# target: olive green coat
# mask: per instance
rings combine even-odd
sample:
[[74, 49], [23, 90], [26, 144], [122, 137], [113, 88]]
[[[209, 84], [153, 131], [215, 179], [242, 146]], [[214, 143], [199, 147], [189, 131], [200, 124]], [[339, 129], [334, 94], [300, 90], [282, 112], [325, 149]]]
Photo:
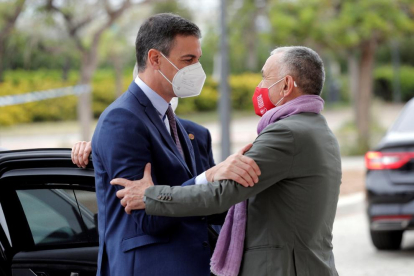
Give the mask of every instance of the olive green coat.
[[[254, 187], [246, 188], [232, 181], [227, 180], [208, 184], [182, 187], [156, 186], [146, 189], [146, 213], [152, 215], [180, 217], [184, 216], [209, 215], [225, 211], [238, 202], [248, 199], [248, 212], [244, 253], [240, 274], [244, 276], [262, 276], [267, 275], [290, 276], [326, 276], [337, 275], [332, 248], [332, 229], [335, 216], [341, 180], [341, 163], [338, 143], [322, 115], [310, 113], [301, 113], [279, 121], [268, 126], [255, 140], [252, 148], [245, 154], [256, 161], [261, 170], [259, 181]], [[167, 196], [158, 198], [162, 194]]]

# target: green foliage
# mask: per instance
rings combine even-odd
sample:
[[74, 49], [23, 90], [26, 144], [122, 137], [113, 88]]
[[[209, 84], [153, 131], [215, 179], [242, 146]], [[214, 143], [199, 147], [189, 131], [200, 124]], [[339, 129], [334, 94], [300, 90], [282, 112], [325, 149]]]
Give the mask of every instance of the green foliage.
[[[374, 94], [390, 102], [393, 98], [393, 91], [394, 71], [392, 66], [387, 65], [376, 68], [374, 72]], [[401, 91], [402, 100], [407, 101], [414, 97], [414, 66], [401, 66], [399, 74], [399, 79]]]
[[[412, 50], [414, 47], [414, 37], [408, 36], [401, 39], [393, 39], [398, 46], [397, 47], [400, 63], [404, 65], [414, 65], [414, 51]], [[385, 65], [393, 63], [392, 56], [392, 43], [384, 43], [378, 48], [376, 56], [376, 65]]]
[[[334, 76], [337, 78], [333, 81], [335, 81], [336, 89], [338, 89], [339, 95], [339, 102], [345, 104], [349, 104], [351, 101], [351, 92], [349, 89], [349, 85], [348, 76], [346, 75], [340, 75], [338, 76]], [[330, 90], [333, 88], [331, 87], [330, 86], [330, 80], [326, 79], [322, 92], [321, 96], [325, 101], [328, 104], [332, 102], [332, 96], [329, 94], [334, 92]]]
[[[74, 119], [76, 115], [74, 108], [77, 100], [75, 96], [68, 96], [60, 98], [11, 106], [0, 107], [0, 125], [11, 125], [19, 123], [42, 121], [57, 121], [61, 120]], [[60, 71], [52, 71], [40, 70], [35, 73], [21, 70], [16, 71], [8, 71], [5, 75], [5, 82], [0, 84], [0, 96], [13, 95], [50, 89], [62, 87], [71, 86], [76, 83], [74, 74], [70, 74], [68, 81], [64, 82], [60, 80]]]
[[[246, 74], [234, 75], [229, 76], [229, 83], [231, 94], [231, 98], [232, 108], [235, 110], [253, 110], [253, 107], [251, 99], [255, 89], [262, 79], [261, 74], [244, 73]], [[218, 83], [214, 81], [211, 77], [208, 77], [201, 93], [198, 97], [187, 98], [179, 100], [179, 104], [177, 110], [177, 114], [182, 114], [200, 111], [213, 111], [217, 109], [219, 98], [219, 88]]]
[[256, 87], [261, 82], [262, 78], [261, 74], [244, 73], [246, 74], [234, 75], [230, 76], [229, 82], [231, 90], [231, 94], [232, 106], [235, 110], [246, 110], [253, 109], [252, 101], [252, 97]]
[[324, 29], [332, 38], [324, 37], [334, 43], [328, 43], [333, 46], [337, 46], [342, 48], [347, 47], [353, 47], [371, 39], [375, 39], [378, 41], [385, 41], [392, 37], [397, 37], [413, 30], [413, 22], [405, 12], [403, 12], [402, 1], [377, 0], [373, 1], [362, 1], [349, 0], [343, 1], [335, 17], [333, 17], [329, 24], [324, 24]]
[[76, 51], [73, 51], [74, 47], [73, 42], [67, 39], [62, 39], [60, 40], [48, 38], [40, 38], [38, 34], [33, 34], [31, 30], [14, 30], [7, 40], [6, 47], [6, 55], [3, 57], [5, 68], [15, 70], [16, 68], [28, 70], [49, 69], [61, 69], [65, 66], [69, 66], [74, 69], [80, 68], [80, 58]]
[[[77, 117], [77, 96], [67, 96], [65, 97], [5, 107], [0, 107], [0, 126], [11, 125], [22, 123], [46, 121], [52, 121], [75, 120]], [[0, 96], [21, 94], [76, 85], [79, 77], [76, 72], [70, 72], [69, 76], [67, 81], [62, 81], [60, 72], [56, 70], [48, 70], [28, 71], [19, 70], [15, 71], [7, 71], [5, 75], [5, 82], [0, 84]], [[100, 69], [96, 73], [92, 81], [92, 106], [94, 117], [98, 118], [105, 108], [115, 100], [115, 79], [113, 70]], [[251, 98], [255, 88], [261, 80], [261, 74], [249, 74], [235, 75], [230, 76], [229, 81], [231, 93], [232, 106], [234, 110], [252, 110]], [[201, 111], [216, 111], [219, 99], [218, 83], [208, 76], [202, 92], [198, 97], [180, 99], [177, 111], [178, 114], [189, 114]], [[123, 90], [126, 91], [131, 81], [131, 74], [132, 68], [125, 69], [123, 81]]]
[[0, 30], [4, 28], [7, 23], [7, 20], [13, 15], [17, 5], [21, 4], [22, 0], [17, 0], [19, 1], [13, 0], [8, 0], [6, 1], [0, 1]]
[[206, 34], [203, 34], [202, 43], [202, 55], [200, 59], [200, 63], [202, 64], [203, 68], [207, 75], [212, 75], [214, 70], [214, 66], [215, 58], [216, 54], [219, 49], [219, 39], [218, 35], [214, 30], [213, 28], [209, 28]]
[[[77, 116], [77, 96], [65, 96], [65, 97], [11, 106], [0, 107], [0, 125], [11, 125], [20, 123], [46, 121], [53, 121], [74, 120]], [[18, 70], [16, 71], [7, 71], [5, 74], [5, 79], [4, 83], [0, 83], [0, 96], [21, 94], [76, 85], [79, 77], [76, 72], [70, 72], [67, 81], [62, 81], [60, 71], [54, 70], [39, 70], [35, 72], [31, 71]], [[96, 119], [102, 112], [115, 98], [115, 81], [113, 72], [109, 70], [101, 70], [96, 73], [92, 82], [93, 111]], [[124, 74], [124, 90], [126, 90], [131, 80], [131, 69]]]
[[272, 28], [271, 39], [274, 44], [279, 45], [301, 45], [310, 43], [310, 39], [315, 41], [321, 37], [321, 27], [328, 15], [325, 11], [329, 5], [326, 0], [310, 0], [288, 1], [279, 1], [275, 0], [270, 3], [269, 17]]
[[311, 0], [283, 1], [273, 0], [271, 2], [269, 16], [273, 31], [271, 36], [273, 41], [277, 44], [313, 44], [319, 47], [323, 47], [336, 50], [343, 49], [351, 49], [358, 46], [362, 43], [369, 40], [374, 39], [381, 43], [391, 38], [400, 37], [413, 31], [414, 29], [414, 22], [410, 17], [409, 10], [412, 14], [412, 1], [402, 0], [368, 0], [364, 1], [356, 0], [331, 1], [325, 0]]
[[152, 10], [153, 14], [162, 13], [173, 13], [185, 18], [189, 20], [192, 20], [192, 15], [190, 11], [184, 7], [178, 1], [174, 0], [170, 0], [168, 1], [164, 1], [155, 3]]

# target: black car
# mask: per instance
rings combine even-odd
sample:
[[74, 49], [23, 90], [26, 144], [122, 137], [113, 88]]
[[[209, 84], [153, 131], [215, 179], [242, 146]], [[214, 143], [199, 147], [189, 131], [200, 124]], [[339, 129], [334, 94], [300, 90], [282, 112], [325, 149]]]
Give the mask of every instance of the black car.
[[376, 148], [372, 151], [366, 153], [365, 158], [367, 170], [366, 179], [366, 183], [368, 207], [368, 214], [370, 225], [370, 231], [373, 244], [377, 249], [388, 250], [399, 249], [401, 244], [404, 231], [414, 229], [414, 221], [413, 217], [414, 213], [414, 99], [412, 99], [406, 105], [396, 121]]
[[97, 214], [94, 180], [94, 172], [91, 162], [86, 169], [79, 169], [71, 161], [71, 149], [37, 149], [0, 152], [0, 276], [25, 276], [29, 275], [48, 276], [89, 276], [96, 275], [97, 256], [98, 252]]

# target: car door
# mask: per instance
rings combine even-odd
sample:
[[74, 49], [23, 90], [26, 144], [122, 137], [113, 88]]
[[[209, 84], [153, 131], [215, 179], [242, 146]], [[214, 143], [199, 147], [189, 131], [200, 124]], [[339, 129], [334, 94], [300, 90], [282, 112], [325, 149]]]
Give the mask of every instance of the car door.
[[79, 169], [70, 162], [70, 151], [66, 150], [56, 151], [51, 150], [44, 152], [26, 152], [18, 157], [10, 158], [4, 163], [4, 155], [0, 156], [0, 197], [1, 211], [4, 217], [0, 237], [3, 259], [1, 263], [4, 275], [23, 276], [29, 275], [48, 276], [83, 276], [96, 275], [96, 267], [98, 248], [97, 217], [97, 209], [94, 188], [94, 174], [91, 166], [85, 170]]

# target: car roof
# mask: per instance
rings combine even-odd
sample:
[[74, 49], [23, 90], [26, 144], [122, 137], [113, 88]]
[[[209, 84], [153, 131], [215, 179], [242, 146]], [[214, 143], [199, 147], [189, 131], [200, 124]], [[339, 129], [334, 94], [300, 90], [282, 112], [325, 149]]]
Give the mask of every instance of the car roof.
[[0, 152], [0, 179], [7, 177], [19, 175], [60, 175], [83, 176], [87, 176], [94, 177], [93, 165], [91, 161], [85, 170], [79, 168], [71, 162], [71, 149], [67, 148], [44, 148], [42, 149], [25, 149]]

